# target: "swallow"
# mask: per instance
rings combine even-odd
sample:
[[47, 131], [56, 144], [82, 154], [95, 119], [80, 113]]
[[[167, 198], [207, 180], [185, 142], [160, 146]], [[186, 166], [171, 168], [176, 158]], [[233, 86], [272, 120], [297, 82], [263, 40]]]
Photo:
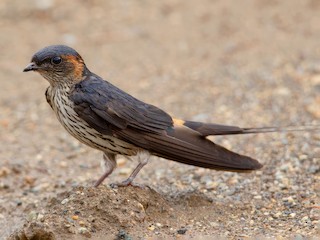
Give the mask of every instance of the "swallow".
[[90, 71], [80, 55], [72, 48], [62, 45], [54, 45], [43, 48], [34, 54], [29, 65], [23, 70], [24, 72], [33, 71], [37, 72], [50, 83], [45, 93], [46, 99], [62, 126], [74, 137], [82, 143], [103, 152], [103, 158], [104, 174], [95, 182], [94, 187], [99, 186], [113, 171], [117, 167], [116, 156], [121, 155], [138, 160], [138, 164], [129, 177], [122, 182], [113, 185], [118, 187], [132, 185], [134, 179], [142, 168], [146, 165], [151, 155], [185, 164], [211, 169], [226, 171], [246, 172], [259, 169], [263, 166], [255, 159], [231, 151], [209, 140], [207, 136], [261, 133], [297, 129], [271, 127], [255, 128], [243, 128], [217, 124], [183, 120], [175, 118], [159, 108], [141, 101], [127, 93]]

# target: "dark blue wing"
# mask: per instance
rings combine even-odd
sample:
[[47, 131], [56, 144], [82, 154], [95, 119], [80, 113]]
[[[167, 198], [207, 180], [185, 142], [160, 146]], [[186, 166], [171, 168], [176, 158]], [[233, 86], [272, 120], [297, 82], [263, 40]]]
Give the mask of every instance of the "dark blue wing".
[[148, 132], [159, 133], [173, 126], [173, 120], [166, 112], [152, 105], [144, 103], [121, 90], [108, 82], [101, 79], [95, 76], [91, 76], [77, 84], [74, 87], [70, 92], [69, 98], [72, 100], [75, 106], [75, 110], [81, 118], [88, 122], [88, 124], [101, 132], [104, 124], [107, 129], [114, 127], [124, 130], [128, 127]]

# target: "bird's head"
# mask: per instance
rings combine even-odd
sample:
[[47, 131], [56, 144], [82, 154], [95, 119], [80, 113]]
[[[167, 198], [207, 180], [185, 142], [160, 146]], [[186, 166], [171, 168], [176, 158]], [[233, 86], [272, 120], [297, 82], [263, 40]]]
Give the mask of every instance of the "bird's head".
[[54, 45], [43, 48], [34, 54], [29, 65], [23, 70], [24, 72], [33, 71], [39, 72], [45, 79], [47, 79], [52, 86], [58, 86], [62, 84], [72, 84], [81, 81], [89, 70], [87, 69], [83, 60], [79, 54], [73, 49], [67, 46], [61, 45]]

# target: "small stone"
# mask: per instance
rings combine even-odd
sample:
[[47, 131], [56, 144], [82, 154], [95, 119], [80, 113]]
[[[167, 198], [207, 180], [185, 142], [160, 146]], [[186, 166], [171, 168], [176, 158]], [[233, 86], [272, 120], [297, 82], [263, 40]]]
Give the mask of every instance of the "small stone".
[[117, 159], [117, 166], [120, 167], [124, 166], [126, 164], [127, 160], [126, 158], [121, 158]]
[[310, 218], [308, 216], [304, 216], [300, 221], [303, 225], [309, 225], [311, 222]]
[[155, 226], [152, 224], [148, 226], [148, 230], [153, 231], [155, 230]]
[[32, 192], [37, 193], [43, 190], [43, 189], [47, 189], [50, 185], [51, 184], [47, 182], [43, 182], [45, 183], [42, 183], [38, 185], [37, 185], [31, 189]]
[[304, 160], [308, 159], [308, 155], [303, 154], [298, 156], [299, 160]]
[[155, 226], [159, 228], [161, 228], [163, 225], [160, 223], [156, 223]]
[[296, 203], [292, 196], [288, 196], [290, 197], [284, 198], [282, 199], [284, 203], [284, 205], [289, 206], [295, 206], [296, 204]]
[[26, 176], [24, 179], [24, 182], [29, 185], [34, 185], [34, 184], [36, 180], [36, 178], [30, 176]]
[[289, 196], [287, 199], [288, 202], [293, 203], [294, 201], [295, 200], [291, 197], [293, 196]]
[[124, 175], [129, 175], [132, 171], [132, 169], [128, 168], [120, 168], [119, 170], [119, 174]]
[[220, 227], [220, 224], [216, 222], [210, 222], [210, 226], [217, 228]]
[[206, 189], [211, 190], [216, 188], [219, 184], [219, 183], [214, 181], [208, 180], [207, 182], [206, 180], [205, 187]]
[[291, 218], [295, 218], [296, 217], [296, 213], [290, 213], [289, 216]]
[[85, 234], [89, 233], [88, 229], [85, 227], [80, 227], [79, 229], [78, 227], [78, 232], [81, 234]]
[[319, 118], [320, 118], [320, 110], [319, 106], [320, 102], [320, 97], [316, 97], [314, 101], [308, 104], [307, 111], [313, 115], [314, 117]]
[[16, 202], [17, 206], [21, 206], [22, 205], [22, 201], [21, 200], [17, 200]]
[[181, 227], [178, 231], [177, 229], [177, 233], [181, 235], [185, 234], [187, 230], [185, 227]]
[[228, 184], [233, 185], [237, 184], [239, 182], [238, 177], [235, 176], [237, 175], [234, 176], [228, 180]]
[[199, 227], [202, 227], [204, 225], [200, 222], [196, 222], [195, 225]]
[[132, 240], [132, 239], [124, 230], [120, 229], [117, 236], [117, 239]]
[[310, 219], [313, 220], [320, 220], [320, 208], [316, 207], [315, 207], [311, 209], [310, 214]]
[[276, 89], [275, 94], [281, 95], [282, 96], [286, 96], [290, 95], [291, 92], [289, 91], [291, 90], [285, 87], [280, 87]]
[[70, 201], [68, 200], [70, 199], [66, 198], [62, 200], [61, 203], [63, 205], [64, 205]]
[[273, 215], [274, 218], [278, 218], [281, 217], [282, 213], [283, 212], [277, 212], [274, 214]]
[[39, 213], [37, 217], [37, 221], [38, 220], [42, 222], [44, 221], [44, 215], [40, 213]]
[[74, 220], [78, 220], [79, 218], [79, 216], [77, 215], [73, 215], [72, 218]]
[[0, 177], [4, 177], [11, 173], [11, 170], [9, 168], [5, 167], [1, 167], [0, 170]]
[[305, 239], [302, 235], [298, 234], [296, 235], [295, 235], [293, 239], [296, 240], [301, 240]]
[[28, 215], [28, 217], [27, 217], [29, 221], [32, 221], [37, 219], [37, 213], [35, 211], [31, 211]]
[[79, 221], [79, 225], [82, 226], [86, 225], [85, 224], [85, 222], [83, 221]]
[[142, 205], [139, 201], [137, 204], [138, 207], [141, 212], [145, 212], [145, 210], [143, 204]]
[[59, 163], [60, 167], [65, 168], [69, 165], [68, 164], [66, 161], [62, 161]]
[[253, 199], [261, 200], [262, 198], [262, 196], [261, 195], [257, 195], [253, 197], [255, 198]]

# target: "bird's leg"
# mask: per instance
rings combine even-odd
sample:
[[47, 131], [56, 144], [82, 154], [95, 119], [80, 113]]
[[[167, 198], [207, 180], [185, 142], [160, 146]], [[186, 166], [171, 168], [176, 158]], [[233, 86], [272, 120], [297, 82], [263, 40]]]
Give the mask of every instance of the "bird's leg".
[[103, 160], [102, 166], [104, 169], [104, 174], [95, 182], [94, 187], [98, 187], [104, 180], [106, 178], [111, 174], [116, 167], [117, 166], [116, 159], [115, 160], [116, 155], [112, 153], [108, 153], [106, 151], [103, 155]]
[[150, 155], [149, 153], [145, 154], [145, 152], [138, 154], [139, 159], [139, 163], [127, 179], [119, 183], [114, 183], [109, 186], [113, 187], [125, 187], [130, 185], [139, 187], [143, 187], [142, 186], [138, 184], [134, 184], [133, 181], [134, 179], [143, 167], [148, 163]]

